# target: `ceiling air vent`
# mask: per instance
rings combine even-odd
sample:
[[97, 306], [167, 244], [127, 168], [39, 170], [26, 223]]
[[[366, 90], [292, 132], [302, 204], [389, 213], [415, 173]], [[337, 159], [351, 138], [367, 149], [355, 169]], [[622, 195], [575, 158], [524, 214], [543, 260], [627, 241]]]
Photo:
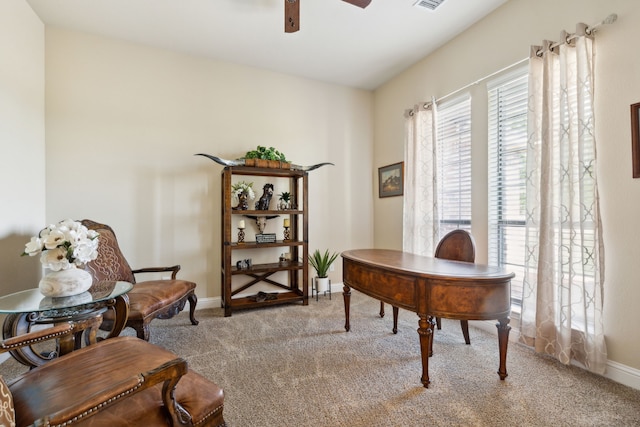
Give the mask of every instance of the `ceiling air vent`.
[[424, 8], [430, 10], [434, 10], [444, 2], [446, 0], [418, 0], [414, 5], [414, 6]]

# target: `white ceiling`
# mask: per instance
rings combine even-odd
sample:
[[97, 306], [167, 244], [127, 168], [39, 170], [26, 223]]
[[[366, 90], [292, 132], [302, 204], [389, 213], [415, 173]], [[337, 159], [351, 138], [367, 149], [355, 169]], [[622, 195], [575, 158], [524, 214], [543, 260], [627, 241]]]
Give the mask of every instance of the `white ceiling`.
[[339, 0], [300, 0], [300, 32], [284, 33], [284, 0], [26, 0], [45, 24], [82, 31], [211, 58], [364, 89], [374, 89], [398, 73], [426, 56], [508, 0], [446, 0], [434, 11], [414, 6], [415, 0], [373, 0], [365, 10]]

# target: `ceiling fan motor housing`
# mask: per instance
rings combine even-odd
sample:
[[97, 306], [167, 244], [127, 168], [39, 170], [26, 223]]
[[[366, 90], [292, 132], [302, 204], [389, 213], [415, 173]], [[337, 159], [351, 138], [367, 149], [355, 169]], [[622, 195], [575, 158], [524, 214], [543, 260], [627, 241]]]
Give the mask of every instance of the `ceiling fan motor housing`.
[[[285, 16], [284, 29], [286, 33], [291, 33], [299, 31], [299, 6], [300, 0], [285, 0]], [[343, 1], [356, 6], [363, 8], [367, 7], [371, 2], [371, 0], [341, 0]]]

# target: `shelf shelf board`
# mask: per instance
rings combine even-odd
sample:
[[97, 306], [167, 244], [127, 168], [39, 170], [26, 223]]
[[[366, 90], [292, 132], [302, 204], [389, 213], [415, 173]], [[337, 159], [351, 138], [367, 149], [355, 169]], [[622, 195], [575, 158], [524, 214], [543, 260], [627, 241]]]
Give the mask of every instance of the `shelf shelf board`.
[[299, 215], [304, 213], [300, 210], [292, 210], [294, 209], [288, 210], [245, 210], [235, 209], [231, 211], [232, 215], [242, 215], [261, 216], [284, 215]]
[[253, 249], [257, 248], [280, 247], [284, 247], [301, 246], [304, 242], [300, 241], [296, 241], [288, 240], [290, 241], [277, 240], [276, 242], [270, 243], [257, 243], [254, 241], [239, 243], [235, 242], [230, 244], [232, 249]]
[[252, 268], [246, 269], [239, 269], [236, 267], [232, 267], [231, 270], [232, 275], [246, 275], [266, 273], [271, 272], [286, 271], [299, 270], [303, 268], [303, 264], [299, 262], [290, 262], [287, 264], [274, 263], [260, 264], [256, 264], [252, 265]]
[[229, 305], [234, 309], [241, 309], [256, 308], [266, 306], [270, 306], [288, 303], [300, 302], [304, 302], [304, 295], [294, 292], [280, 292], [276, 299], [258, 302], [253, 300], [249, 297], [232, 298]]
[[232, 166], [224, 168], [230, 170], [233, 174], [244, 175], [265, 176], [288, 177], [301, 177], [306, 176], [307, 172], [299, 170], [290, 169], [270, 168], [265, 168], [249, 166]]

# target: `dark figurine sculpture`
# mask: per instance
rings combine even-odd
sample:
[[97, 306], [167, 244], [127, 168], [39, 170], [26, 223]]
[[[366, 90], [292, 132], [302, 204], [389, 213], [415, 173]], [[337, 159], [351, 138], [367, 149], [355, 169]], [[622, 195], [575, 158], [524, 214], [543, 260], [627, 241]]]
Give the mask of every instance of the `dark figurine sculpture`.
[[273, 184], [268, 183], [263, 186], [263, 193], [259, 200], [256, 202], [255, 206], [256, 210], [269, 210], [270, 203], [274, 190]]

